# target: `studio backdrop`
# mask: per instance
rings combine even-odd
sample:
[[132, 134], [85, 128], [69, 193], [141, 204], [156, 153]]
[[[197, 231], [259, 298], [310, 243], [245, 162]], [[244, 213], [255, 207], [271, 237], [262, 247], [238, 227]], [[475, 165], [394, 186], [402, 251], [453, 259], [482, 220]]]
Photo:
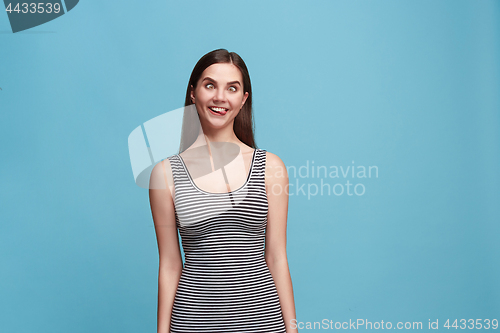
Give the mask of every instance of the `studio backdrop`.
[[388, 329], [450, 331], [499, 329], [500, 305], [500, 2], [495, 0], [355, 1], [92, 1], [52, 1], [37, 3], [4, 0], [5, 8], [0, 15], [0, 136], [1, 140], [0, 245], [0, 331], [8, 333], [41, 332], [156, 332], [158, 251], [147, 189], [138, 183], [129, 145], [130, 135], [155, 118], [183, 107], [189, 76], [198, 58], [220, 47], [239, 54], [247, 64], [252, 82], [256, 145], [279, 156], [287, 167], [290, 186], [287, 237], [287, 253], [293, 285], [299, 331]]

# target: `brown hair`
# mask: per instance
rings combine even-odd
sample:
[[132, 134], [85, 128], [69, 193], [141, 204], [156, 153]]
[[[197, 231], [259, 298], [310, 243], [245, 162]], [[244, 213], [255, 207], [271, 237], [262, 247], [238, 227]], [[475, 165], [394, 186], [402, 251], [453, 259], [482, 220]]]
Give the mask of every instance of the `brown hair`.
[[213, 64], [218, 63], [229, 63], [238, 67], [242, 75], [243, 81], [243, 93], [248, 92], [248, 96], [244, 105], [234, 120], [233, 129], [237, 138], [247, 145], [253, 148], [257, 148], [254, 137], [254, 122], [252, 110], [252, 94], [250, 77], [245, 63], [241, 57], [235, 52], [229, 52], [225, 49], [217, 49], [206, 54], [197, 62], [191, 74], [188, 85], [185, 102], [185, 106], [193, 105], [190, 95], [192, 85], [194, 90], [196, 89], [198, 80], [199, 80], [204, 70]]

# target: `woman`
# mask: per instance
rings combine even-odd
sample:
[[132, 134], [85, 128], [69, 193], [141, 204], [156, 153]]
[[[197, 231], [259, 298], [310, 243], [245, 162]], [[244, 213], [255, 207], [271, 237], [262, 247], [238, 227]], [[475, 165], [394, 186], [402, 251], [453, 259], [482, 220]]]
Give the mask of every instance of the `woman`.
[[[296, 317], [292, 285], [286, 254], [286, 228], [288, 204], [288, 178], [284, 164], [277, 156], [256, 147], [253, 130], [251, 83], [246, 65], [236, 53], [219, 48], [203, 56], [193, 69], [188, 86], [185, 105], [194, 109], [194, 117], [185, 112], [180, 153], [158, 163], [152, 171], [151, 182], [165, 181], [168, 190], [150, 189], [150, 201], [159, 249], [158, 316], [158, 333], [180, 332], [296, 332], [291, 323]], [[177, 233], [179, 229], [186, 259], [183, 267]], [[190, 125], [198, 123], [200, 128]]]

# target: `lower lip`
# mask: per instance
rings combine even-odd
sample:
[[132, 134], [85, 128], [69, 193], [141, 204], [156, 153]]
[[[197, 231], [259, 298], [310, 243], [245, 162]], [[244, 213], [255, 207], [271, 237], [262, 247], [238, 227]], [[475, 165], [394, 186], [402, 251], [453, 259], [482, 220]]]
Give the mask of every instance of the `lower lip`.
[[208, 108], [210, 112], [214, 115], [219, 116], [224, 116], [227, 112], [227, 111], [223, 114], [212, 111], [210, 108]]

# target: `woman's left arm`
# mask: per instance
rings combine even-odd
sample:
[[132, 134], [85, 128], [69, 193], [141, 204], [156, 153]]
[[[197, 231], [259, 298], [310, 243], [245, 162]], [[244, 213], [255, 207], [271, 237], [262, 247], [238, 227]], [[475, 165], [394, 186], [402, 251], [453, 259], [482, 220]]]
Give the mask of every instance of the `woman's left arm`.
[[288, 263], [286, 249], [286, 238], [288, 203], [288, 197], [289, 185], [286, 167], [280, 158], [272, 153], [266, 152], [266, 165], [265, 178], [269, 209], [265, 240], [265, 259], [275, 283], [279, 298], [287, 333], [294, 332], [298, 332], [293, 323], [296, 323], [296, 316], [292, 283]]

